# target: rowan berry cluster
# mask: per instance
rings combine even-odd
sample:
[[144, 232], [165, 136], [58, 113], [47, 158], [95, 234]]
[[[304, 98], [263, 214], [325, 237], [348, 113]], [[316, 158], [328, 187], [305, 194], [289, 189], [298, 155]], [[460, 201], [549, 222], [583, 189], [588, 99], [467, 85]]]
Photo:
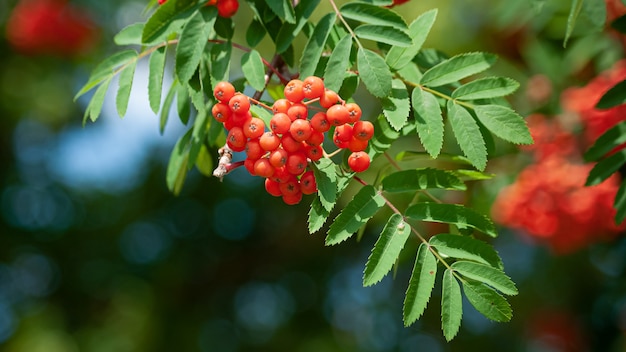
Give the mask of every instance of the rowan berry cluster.
[[[216, 6], [218, 11], [218, 16], [225, 18], [229, 18], [233, 16], [237, 11], [239, 7], [239, 3], [238, 0], [210, 0], [206, 2], [206, 6]], [[159, 5], [163, 4], [168, 0], [158, 0]]]
[[[364, 171], [369, 167], [370, 161], [368, 154], [364, 152], [374, 132], [373, 124], [368, 121], [360, 121], [362, 111], [356, 103], [345, 103], [336, 92], [326, 89], [321, 78], [312, 76], [303, 81], [296, 79], [289, 81], [284, 90], [284, 97], [275, 101], [272, 107], [266, 107], [274, 113], [267, 127], [262, 119], [252, 116], [250, 110], [251, 98], [236, 91], [233, 85], [228, 82], [219, 82], [214, 89], [214, 95], [218, 101], [212, 108], [212, 114], [217, 121], [222, 123], [228, 131], [227, 144], [230, 149], [237, 152], [245, 151], [246, 157], [243, 164], [250, 174], [266, 178], [265, 185], [267, 192], [274, 196], [281, 196], [284, 202], [291, 205], [299, 203], [303, 195], [312, 194], [318, 190], [313, 172], [309, 167], [309, 163], [321, 159], [325, 153], [322, 145], [325, 139], [324, 133], [330, 131], [334, 126], [333, 142], [341, 149], [348, 148], [352, 153], [348, 160], [349, 167], [356, 172]], [[314, 102], [318, 102], [320, 107], [310, 105]]]

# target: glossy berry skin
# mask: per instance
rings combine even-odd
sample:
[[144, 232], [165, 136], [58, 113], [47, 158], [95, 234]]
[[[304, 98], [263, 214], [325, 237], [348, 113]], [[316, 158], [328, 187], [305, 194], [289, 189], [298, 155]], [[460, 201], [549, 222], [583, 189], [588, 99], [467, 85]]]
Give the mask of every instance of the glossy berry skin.
[[279, 188], [282, 194], [285, 195], [294, 195], [301, 192], [300, 187], [300, 185], [298, 179], [294, 177], [291, 177], [287, 182], [281, 183], [279, 184]]
[[281, 142], [281, 139], [272, 132], [266, 132], [260, 137], [259, 141], [262, 148], [267, 151], [272, 151], [276, 150], [279, 146]]
[[220, 102], [212, 106], [212, 114], [216, 121], [223, 123], [227, 121], [230, 117], [232, 113], [228, 105]]
[[286, 134], [282, 136], [281, 141], [282, 146], [284, 150], [285, 150], [289, 153], [293, 153], [298, 152], [302, 148], [302, 144], [294, 139], [291, 135], [292, 134]]
[[287, 171], [293, 175], [298, 175], [303, 174], [307, 166], [307, 159], [304, 153], [300, 152], [295, 152], [297, 153], [290, 154], [287, 160], [287, 164], [286, 165]]
[[323, 156], [323, 151], [322, 147], [318, 145], [314, 146], [308, 145], [305, 149], [305, 153], [307, 157], [308, 158], [313, 161], [317, 161], [321, 159]]
[[247, 96], [246, 96], [242, 94], [236, 94], [229, 100], [228, 104], [230, 108], [233, 113], [244, 113], [249, 111], [250, 107], [250, 102]]
[[243, 124], [243, 129], [244, 135], [248, 138], [254, 139], [260, 137], [265, 131], [265, 124], [261, 118], [253, 117]]
[[290, 127], [290, 133], [294, 140], [299, 141], [297, 142], [302, 142], [308, 139], [311, 135], [313, 131], [310, 124], [308, 120], [299, 119], [294, 121], [293, 121]]
[[315, 194], [313, 193], [317, 192], [317, 187], [313, 171], [307, 171], [301, 176], [300, 181], [300, 188], [302, 193], [306, 195]]
[[253, 160], [257, 160], [261, 158], [266, 152], [266, 151], [261, 148], [260, 144], [258, 139], [251, 139], [246, 142], [245, 150], [247, 158]]
[[336, 104], [339, 102], [339, 97], [337, 93], [331, 90], [326, 90], [322, 96], [320, 98], [319, 102], [321, 107], [327, 109]]
[[308, 116], [308, 110], [307, 106], [301, 103], [294, 103], [288, 110], [287, 114], [291, 120], [292, 121], [299, 119], [306, 119]]
[[373, 124], [369, 121], [357, 121], [353, 126], [353, 133], [354, 137], [360, 140], [368, 141], [369, 140], [373, 137], [374, 132], [374, 128]]
[[306, 78], [303, 82], [303, 87], [304, 97], [307, 99], [313, 99], [320, 98], [324, 94], [325, 90], [324, 84], [322, 79], [315, 76], [311, 76]]
[[215, 98], [219, 101], [223, 103], [228, 103], [231, 98], [235, 95], [235, 89], [234, 87], [231, 83], [223, 81], [218, 83], [217, 83], [214, 88], [214, 93], [213, 91]]
[[237, 152], [244, 151], [246, 144], [247, 140], [245, 136], [241, 127], [235, 126], [229, 132], [226, 139], [228, 145], [232, 150]]
[[289, 108], [290, 108], [292, 104], [289, 100], [282, 98], [284, 99], [279, 99], [275, 101], [272, 107], [272, 110], [274, 114], [279, 113], [284, 113], [286, 114]]
[[291, 124], [291, 120], [286, 113], [279, 112], [274, 114], [274, 115], [270, 121], [270, 128], [274, 133], [279, 134], [283, 134], [289, 132]]
[[282, 200], [283, 198], [284, 203], [288, 205], [295, 205], [299, 203], [302, 199], [302, 192], [299, 192], [293, 195], [283, 195]]
[[218, 0], [217, 3], [218, 15], [221, 17], [225, 18], [229, 18], [233, 16], [237, 11], [239, 7], [239, 3], [238, 0]]
[[323, 133], [328, 131], [330, 129], [331, 125], [327, 118], [327, 114], [323, 112], [319, 112], [314, 115], [313, 116], [310, 121], [311, 125], [311, 126], [315, 131]]
[[333, 105], [326, 111], [327, 118], [330, 123], [335, 126], [339, 126], [348, 123], [350, 119], [350, 112], [345, 106], [341, 105]]
[[323, 142], [325, 138], [323, 133], [312, 130], [310, 137], [305, 140], [306, 143], [310, 145], [317, 146], [321, 145]]
[[360, 140], [354, 137], [352, 137], [350, 141], [348, 143], [348, 149], [353, 152], [356, 152], [363, 151], [367, 148], [368, 144], [368, 140]]
[[257, 160], [254, 165], [254, 170], [256, 175], [266, 178], [272, 177], [275, 171], [274, 167], [270, 164], [269, 160], [265, 158], [260, 158], [262, 159]]
[[293, 176], [287, 170], [285, 166], [275, 168], [275, 171], [271, 179], [279, 183], [284, 183], [289, 181]]
[[295, 103], [299, 103], [304, 99], [303, 82], [297, 79], [292, 80], [285, 86], [284, 93], [285, 98], [291, 102]]
[[267, 192], [271, 195], [275, 197], [279, 197], [283, 195], [279, 187], [279, 183], [269, 178], [268, 177], [265, 181], [265, 188]]
[[360, 109], [359, 105], [358, 105], [354, 103], [349, 103], [345, 105], [345, 106], [349, 113], [349, 123], [354, 123], [360, 120], [362, 113], [361, 109]]
[[278, 168], [284, 166], [287, 162], [289, 154], [286, 150], [280, 148], [270, 153], [269, 158], [270, 163], [276, 168]]
[[348, 164], [351, 169], [356, 172], [362, 172], [368, 169], [370, 164], [370, 159], [368, 154], [362, 151], [358, 152], [354, 152], [349, 156], [348, 160]]
[[343, 124], [345, 125], [337, 126], [335, 129], [333, 137], [333, 140], [337, 140], [345, 142], [348, 142], [352, 139], [353, 135], [353, 127], [347, 124]]

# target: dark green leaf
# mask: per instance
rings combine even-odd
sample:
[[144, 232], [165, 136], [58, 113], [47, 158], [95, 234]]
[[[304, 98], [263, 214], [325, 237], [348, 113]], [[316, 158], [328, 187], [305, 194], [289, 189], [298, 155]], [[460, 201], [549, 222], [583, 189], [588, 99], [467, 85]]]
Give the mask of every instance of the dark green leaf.
[[401, 215], [397, 214], [393, 214], [389, 219], [380, 236], [374, 246], [366, 264], [363, 280], [363, 286], [370, 286], [378, 283], [391, 270], [406, 242], [411, 231], [409, 225], [404, 222]]
[[189, 142], [191, 138], [192, 131], [191, 129], [178, 140], [171, 154], [167, 169], [166, 180], [167, 185], [170, 191], [176, 195], [180, 194], [187, 174], [187, 167], [189, 152]]
[[114, 37], [114, 41], [117, 45], [121, 46], [126, 45], [142, 45], [142, 34], [144, 26], [144, 23], [136, 23], [125, 27], [117, 34]]
[[209, 128], [210, 118], [205, 109], [204, 111], [199, 111], [194, 122], [191, 143], [189, 152], [188, 163], [187, 167], [189, 171], [196, 164], [197, 158], [204, 143], [205, 138]]
[[440, 86], [456, 82], [462, 79], [483, 71], [489, 68], [496, 60], [496, 56], [492, 54], [477, 52], [458, 55], [436, 65], [425, 72], [422, 77], [421, 84], [432, 87]]
[[503, 265], [499, 256], [492, 246], [482, 241], [470, 237], [452, 234], [439, 234], [432, 237], [429, 242], [431, 246], [435, 248], [439, 254], [445, 257], [450, 257], [454, 258], [471, 260], [489, 265], [495, 268], [503, 269]]
[[460, 287], [453, 275], [450, 269], [449, 269], [444, 272], [442, 286], [442, 307], [441, 311], [442, 321], [442, 328], [444, 336], [447, 341], [451, 341], [456, 335], [460, 327], [462, 316], [462, 299]]
[[417, 169], [399, 171], [389, 175], [383, 179], [382, 184], [383, 190], [387, 192], [400, 192], [432, 189], [466, 190], [466, 186], [453, 172], [431, 168], [421, 168]]
[[185, 25], [180, 36], [176, 51], [176, 74], [181, 84], [189, 81], [196, 70], [201, 60], [204, 49], [213, 30], [213, 25], [217, 16], [217, 11], [215, 7], [211, 6], [204, 6], [190, 18]]
[[609, 109], [622, 104], [626, 103], [626, 80], [623, 80], [614, 86], [603, 95], [596, 105], [596, 108], [601, 109]]
[[216, 34], [220, 37], [227, 39], [232, 39], [234, 32], [234, 24], [232, 18], [226, 18], [219, 16], [215, 19], [214, 29]]
[[190, 117], [191, 111], [191, 104], [188, 91], [186, 87], [182, 85], [179, 85], [176, 90], [177, 110], [181, 122], [185, 125], [188, 123]]
[[373, 149], [380, 153], [381, 153], [390, 148], [391, 144], [398, 138], [400, 137], [400, 132], [394, 130], [389, 124], [389, 123], [382, 113], [374, 122], [374, 137], [370, 140], [370, 144]]
[[318, 194], [322, 205], [327, 211], [331, 211], [337, 199], [337, 175], [334, 163], [330, 159], [322, 158], [315, 164], [313, 169], [318, 189]]
[[452, 224], [462, 227], [470, 227], [482, 232], [492, 237], [496, 237], [497, 233], [493, 222], [487, 217], [459, 204], [447, 204], [443, 203], [421, 202], [408, 207], [405, 215], [412, 219], [421, 221], [436, 222]]
[[354, 33], [361, 39], [365, 39], [400, 47], [408, 47], [412, 45], [411, 37], [403, 31], [395, 27], [378, 25], [364, 24], [354, 29]]
[[396, 130], [401, 130], [407, 122], [410, 110], [410, 102], [408, 93], [405, 85], [400, 79], [394, 79], [392, 82], [392, 88], [390, 96], [382, 99], [381, 102], [383, 109], [383, 113], [392, 127]]
[[293, 41], [300, 32], [307, 22], [308, 19], [319, 4], [320, 0], [301, 0], [295, 8], [296, 23], [284, 23], [280, 29], [275, 40], [276, 44], [276, 52], [281, 53], [288, 49]]
[[147, 21], [144, 27], [142, 35], [142, 43], [146, 44], [150, 44], [157, 41], [164, 40], [170, 34], [179, 30], [183, 22], [197, 6], [197, 0], [178, 0], [176, 1], [169, 1], [158, 7], [154, 13]]
[[255, 47], [262, 41], [266, 34], [266, 30], [262, 23], [255, 18], [250, 24], [247, 29], [246, 34], [246, 40], [247, 44], [251, 47]]
[[601, 135], [584, 155], [585, 161], [595, 161], [600, 159], [610, 152], [612, 150], [626, 142], [626, 121], [622, 121]]
[[161, 96], [163, 88], [162, 86], [166, 59], [166, 47], [164, 46], [154, 51], [151, 55], [149, 61], [148, 97], [151, 109], [155, 114], [159, 111], [161, 100]]
[[241, 68], [243, 73], [251, 87], [258, 91], [262, 91], [265, 86], [265, 72], [264, 65], [260, 54], [254, 49], [244, 54], [241, 59]]
[[464, 280], [462, 280], [464, 292], [469, 302], [482, 314], [489, 319], [499, 322], [508, 322], [512, 317], [512, 311], [510, 306], [506, 300], [498, 293], [493, 289], [479, 282]]
[[403, 315], [404, 325], [408, 327], [421, 317], [429, 301], [435, 282], [437, 270], [437, 262], [434, 256], [426, 244], [420, 244], [414, 266], [407, 290], [403, 306]]
[[448, 100], [448, 118], [457, 141], [462, 151], [476, 168], [482, 171], [485, 169], [487, 161], [487, 152], [484, 140], [480, 132], [478, 125], [469, 112], [462, 107]]
[[441, 109], [436, 97], [432, 94], [417, 87], [412, 91], [412, 104], [415, 114], [416, 129], [423, 146], [432, 158], [437, 158], [443, 145], [444, 133], [444, 127]]
[[467, 278], [482, 282], [507, 295], [517, 295], [518, 291], [511, 279], [501, 270], [485, 264], [468, 261], [458, 261], [450, 265], [454, 270]]
[[163, 105], [161, 109], [160, 116], [160, 124], [159, 128], [162, 135], [168, 120], [171, 108], [172, 103], [179, 83], [175, 80], [169, 90], [164, 100]]
[[454, 173], [457, 174], [460, 179], [465, 181], [469, 180], [476, 181], [485, 180], [489, 180], [495, 177], [495, 174], [487, 173], [480, 172], [475, 170], [471, 170], [457, 169], [459, 170], [454, 170]]
[[326, 42], [336, 18], [335, 13], [329, 13], [320, 19], [316, 26], [312, 35], [311, 35], [304, 48], [300, 62], [300, 74], [303, 79], [314, 74], [322, 53], [325, 47]]
[[519, 83], [512, 79], [504, 77], [488, 77], [473, 81], [463, 85], [452, 92], [452, 98], [464, 100], [469, 100], [486, 99], [505, 96], [510, 94], [517, 90], [519, 86]]
[[386, 97], [391, 93], [392, 83], [392, 76], [388, 66], [380, 56], [371, 50], [360, 47], [357, 56], [357, 65], [359, 72], [359, 76], [365, 85], [368, 91], [377, 97], [381, 98]]
[[375, 5], [357, 2], [349, 2], [342, 6], [340, 10], [341, 15], [347, 18], [361, 22], [374, 25], [383, 25], [395, 27], [402, 30], [407, 30], [408, 28], [401, 16], [390, 10]]
[[266, 3], [273, 12], [284, 21], [291, 23], [296, 23], [295, 13], [290, 0], [273, 0], [271, 1], [267, 1]]
[[352, 45], [352, 37], [348, 34], [343, 37], [337, 44], [331, 54], [324, 73], [324, 81], [325, 87], [334, 91], [338, 91], [341, 87], [345, 76], [346, 76], [346, 71], [350, 65], [350, 56]]
[[126, 114], [127, 109], [131, 91], [134, 77], [135, 69], [138, 61], [134, 61], [122, 70], [119, 76], [119, 86], [116, 98], [116, 106], [118, 114], [122, 117]]
[[614, 206], [616, 210], [615, 221], [616, 224], [621, 224], [626, 218], [626, 182], [622, 182], [615, 197]]
[[590, 172], [585, 185], [587, 186], [591, 186], [599, 184], [608, 178], [616, 172], [626, 161], [626, 150], [621, 150], [597, 163]]
[[626, 15], [622, 15], [616, 19], [611, 23], [611, 27], [616, 30], [623, 34], [625, 34], [626, 32]]
[[229, 77], [230, 64], [232, 51], [232, 45], [227, 42], [219, 44], [214, 44], [211, 49], [210, 71], [211, 79], [215, 82], [227, 81]]
[[584, 0], [572, 0], [572, 3], [568, 17], [566, 30], [565, 37], [563, 43], [563, 47], [566, 47], [568, 40], [572, 33], [579, 15], [583, 7]]
[[479, 121], [491, 132], [495, 135], [503, 139], [516, 144], [532, 144], [533, 142], [530, 132], [523, 118], [513, 110], [507, 107], [499, 105], [474, 105], [474, 111]]
[[421, 48], [437, 16], [437, 8], [424, 13], [414, 20], [409, 26], [409, 35], [412, 39], [412, 45], [406, 48], [400, 47], [392, 47], [386, 55], [386, 62], [393, 70], [398, 70], [409, 64]]
[[330, 227], [325, 242], [326, 245], [335, 245], [348, 239], [353, 234], [373, 216], [376, 214], [385, 203], [383, 197], [371, 186], [364, 186], [359, 191], [334, 220], [333, 224]]

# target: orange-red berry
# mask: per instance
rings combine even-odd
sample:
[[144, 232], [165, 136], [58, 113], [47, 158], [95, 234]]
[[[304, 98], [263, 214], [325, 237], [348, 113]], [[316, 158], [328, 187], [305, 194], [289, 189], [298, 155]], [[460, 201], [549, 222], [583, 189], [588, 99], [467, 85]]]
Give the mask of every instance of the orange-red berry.
[[276, 150], [279, 146], [281, 142], [281, 139], [272, 132], [266, 132], [261, 135], [261, 136], [259, 140], [260, 144], [263, 149], [267, 151], [271, 151]]
[[279, 113], [284, 113], [286, 114], [289, 108], [290, 108], [292, 104], [289, 100], [282, 98], [284, 99], [279, 99], [275, 101], [272, 107], [273, 112], [274, 114]]
[[299, 203], [302, 199], [302, 192], [298, 192], [298, 193], [291, 195], [283, 195], [282, 198], [284, 202], [288, 205], [295, 205]]
[[275, 171], [274, 167], [272, 166], [267, 158], [262, 158], [258, 160], [257, 160], [254, 165], [254, 171], [256, 175], [266, 178], [272, 177]]
[[237, 11], [239, 7], [239, 3], [238, 0], [218, 0], [217, 3], [218, 15], [221, 17], [225, 18], [229, 18], [233, 16]]
[[301, 176], [300, 180], [300, 184], [301, 192], [306, 195], [313, 194], [317, 191], [317, 187], [316, 182], [313, 171], [307, 171]]
[[306, 120], [299, 119], [292, 122], [289, 130], [292, 137], [298, 142], [302, 142], [308, 139], [311, 135], [313, 131], [311, 127], [310, 122]]
[[368, 154], [362, 151], [358, 152], [354, 152], [349, 156], [348, 160], [348, 164], [351, 169], [356, 172], [360, 172], [364, 171], [368, 169], [370, 164], [370, 158]]
[[345, 106], [341, 105], [333, 105], [326, 111], [327, 118], [330, 123], [335, 126], [339, 126], [348, 123], [350, 119], [350, 112]]
[[354, 124], [353, 129], [353, 133], [355, 138], [366, 141], [371, 139], [374, 133], [374, 125], [369, 121], [358, 121]]
[[336, 104], [339, 102], [339, 95], [335, 92], [331, 90], [326, 90], [322, 96], [321, 96], [319, 101], [320, 105], [321, 106], [326, 109], [327, 109]]
[[294, 103], [288, 110], [287, 114], [291, 120], [292, 121], [296, 120], [297, 119], [307, 119], [308, 115], [308, 110], [307, 106], [301, 103]]
[[235, 94], [228, 102], [228, 104], [233, 113], [244, 113], [249, 111], [250, 107], [250, 103], [249, 99], [246, 95], [240, 94]]
[[241, 127], [236, 126], [229, 130], [227, 137], [227, 143], [230, 148], [234, 151], [244, 151], [247, 140], [245, 136]]
[[288, 132], [291, 125], [291, 120], [286, 113], [279, 112], [274, 114], [274, 115], [270, 121], [270, 128], [274, 133], [279, 134], [283, 134]]
[[323, 80], [320, 78], [315, 76], [311, 76], [306, 78], [303, 82], [303, 87], [304, 97], [307, 99], [314, 99], [319, 98], [323, 95], [325, 90]]
[[299, 175], [303, 173], [306, 169], [307, 165], [307, 159], [305, 154], [301, 152], [295, 152], [297, 153], [290, 154], [287, 160], [286, 168], [289, 173], [293, 175]]
[[243, 130], [246, 137], [251, 138], [259, 138], [265, 131], [265, 124], [261, 118], [253, 117], [243, 124]]
[[231, 98], [235, 95], [235, 90], [234, 86], [229, 82], [223, 81], [218, 83], [217, 83], [214, 88], [214, 94], [215, 98], [221, 102], [226, 103], [228, 103]]
[[269, 178], [268, 177], [265, 181], [265, 188], [268, 193], [273, 196], [277, 197], [282, 196], [282, 193], [279, 186], [279, 183]]
[[284, 89], [284, 94], [285, 98], [291, 102], [296, 103], [300, 102], [304, 99], [303, 82], [297, 79], [295, 79], [288, 82]]
[[323, 112], [319, 112], [314, 115], [313, 116], [310, 121], [311, 125], [311, 126], [314, 130], [322, 133], [326, 132], [330, 129], [331, 125], [327, 118], [327, 114]]
[[260, 145], [259, 140], [255, 138], [256, 139], [252, 139], [248, 140], [245, 146], [245, 150], [247, 158], [253, 160], [257, 160], [261, 158], [266, 152], [266, 151], [262, 149]]
[[232, 113], [228, 105], [225, 103], [220, 102], [212, 106], [212, 114], [216, 121], [223, 123], [227, 121], [230, 117]]
[[361, 108], [355, 103], [347, 103], [345, 106], [349, 113], [349, 123], [355, 123], [355, 122], [360, 120], [362, 113]]
[[282, 167], [286, 164], [289, 154], [287, 151], [281, 148], [279, 148], [270, 153], [269, 158], [270, 163], [276, 168]]

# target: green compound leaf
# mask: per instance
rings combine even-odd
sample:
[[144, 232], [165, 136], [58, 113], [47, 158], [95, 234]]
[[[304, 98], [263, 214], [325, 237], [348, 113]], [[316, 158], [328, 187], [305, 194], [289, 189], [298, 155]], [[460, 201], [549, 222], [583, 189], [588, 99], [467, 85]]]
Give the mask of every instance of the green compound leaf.
[[626, 182], [622, 182], [619, 188], [615, 197], [614, 206], [617, 211], [615, 217], [615, 224], [621, 224], [626, 218]]
[[401, 30], [394, 27], [368, 24], [364, 24], [354, 29], [354, 33], [361, 39], [365, 39], [400, 47], [409, 47], [412, 43], [412, 41], [408, 34]]
[[427, 86], [434, 87], [440, 86], [456, 82], [462, 79], [485, 70], [489, 68], [497, 59], [496, 55], [480, 52], [476, 52], [457, 55], [436, 65], [425, 72], [420, 83]]
[[343, 17], [368, 24], [375, 25], [391, 26], [401, 30], [407, 30], [408, 28], [401, 16], [390, 10], [371, 4], [356, 2], [349, 2], [341, 7], [340, 12]]
[[464, 108], [448, 100], [447, 109], [448, 107], [448, 116], [453, 132], [460, 147], [465, 155], [478, 170], [482, 171], [485, 169], [487, 161], [487, 150], [479, 127], [477, 123], [468, 111]]
[[377, 97], [381, 98], [386, 97], [391, 93], [392, 85], [392, 76], [389, 68], [382, 57], [370, 50], [360, 47], [357, 56], [357, 65], [359, 72], [359, 76], [365, 85], [368, 91]]
[[346, 71], [350, 65], [350, 57], [352, 46], [352, 38], [348, 33], [338, 42], [331, 54], [326, 66], [324, 77], [324, 83], [326, 88], [337, 92], [341, 87], [346, 75]]
[[517, 295], [518, 291], [513, 282], [502, 270], [493, 267], [489, 265], [468, 261], [457, 261], [451, 265], [452, 268], [466, 278], [482, 282], [507, 295]]
[[399, 131], [405, 126], [410, 112], [410, 102], [408, 93], [405, 85], [400, 79], [394, 79], [392, 82], [392, 86], [391, 95], [381, 100], [383, 112], [389, 123], [395, 130]]
[[254, 49], [244, 54], [241, 59], [241, 68], [245, 77], [252, 88], [258, 91], [262, 91], [265, 86], [265, 72], [264, 65], [260, 54]]
[[138, 55], [135, 50], [125, 50], [120, 52], [119, 52], [112, 55], [100, 63], [92, 72], [87, 82], [76, 95], [74, 101], [87, 92], [106, 80], [110, 80], [118, 71], [131, 64], [137, 60]]
[[425, 149], [433, 159], [437, 158], [443, 146], [444, 134], [444, 126], [441, 108], [437, 99], [434, 95], [417, 87], [413, 90], [411, 101], [415, 116], [416, 127], [418, 135]]
[[83, 122], [83, 126], [86, 122], [88, 117], [92, 122], [95, 122], [99, 116], [101, 112], [105, 97], [112, 79], [110, 78], [102, 82], [102, 83], [95, 92], [90, 101], [85, 111]]
[[144, 26], [144, 23], [136, 23], [127, 26], [122, 29], [119, 33], [114, 36], [114, 41], [118, 46], [129, 45], [142, 45], [142, 34]]
[[266, 3], [271, 10], [280, 18], [284, 21], [291, 23], [295, 23], [296, 21], [295, 12], [290, 0], [273, 0], [271, 1], [267, 1]]
[[503, 265], [499, 256], [492, 246], [482, 241], [466, 236], [451, 234], [439, 234], [431, 238], [429, 242], [431, 246], [435, 248], [439, 254], [445, 257], [450, 257], [454, 258], [471, 260], [488, 265], [498, 269], [503, 269]]
[[435, 282], [437, 270], [437, 262], [434, 256], [426, 244], [420, 244], [414, 266], [407, 290], [403, 306], [403, 315], [404, 325], [408, 327], [421, 317], [430, 299]]
[[384, 198], [378, 193], [374, 187], [369, 185], [363, 187], [346, 206], [340, 214], [335, 218], [333, 223], [330, 227], [325, 242], [326, 245], [334, 245], [344, 241], [351, 237], [354, 233], [372, 217], [376, 214], [385, 203]]
[[385, 192], [399, 192], [414, 191], [428, 189], [466, 190], [466, 186], [453, 172], [431, 168], [422, 168], [418, 169], [399, 171], [385, 177], [382, 182], [382, 187]]
[[190, 129], [178, 140], [171, 154], [166, 173], [166, 181], [168, 188], [173, 194], [178, 195], [182, 189], [187, 173], [187, 168], [189, 153], [189, 144], [192, 134], [192, 129]]
[[128, 105], [133, 82], [137, 61], [134, 61], [122, 70], [119, 76], [119, 86], [116, 98], [116, 106], [118, 114], [122, 118], [126, 113]]
[[607, 158], [597, 163], [590, 172], [586, 181], [585, 186], [591, 186], [599, 184], [608, 178], [616, 172], [626, 161], [626, 150], [621, 150]]
[[507, 141], [517, 144], [532, 144], [533, 142], [530, 132], [523, 118], [513, 110], [507, 107], [500, 105], [474, 105], [474, 111], [479, 121], [491, 132], [495, 135]]
[[411, 232], [409, 225], [404, 222], [401, 214], [393, 214], [389, 219], [380, 236], [374, 246], [366, 264], [363, 280], [363, 286], [370, 286], [375, 284], [382, 280], [385, 275], [391, 270], [406, 242]]
[[267, 32], [263, 24], [259, 20], [255, 18], [251, 22], [246, 31], [246, 41], [249, 47], [255, 47], [262, 41], [265, 36]]
[[409, 26], [408, 34], [412, 40], [412, 44], [408, 47], [392, 47], [387, 54], [385, 60], [390, 67], [395, 70], [399, 70], [409, 64], [419, 51], [425, 41], [427, 36], [435, 21], [437, 14], [437, 8], [424, 13], [414, 20]]
[[463, 85], [454, 91], [451, 96], [455, 99], [468, 100], [487, 99], [505, 96], [514, 93], [519, 87], [519, 83], [512, 79], [505, 77], [485, 77], [487, 78], [478, 79]]
[[482, 232], [492, 237], [497, 237], [497, 233], [493, 222], [487, 217], [461, 205], [455, 204], [450, 204], [426, 202], [422, 202], [413, 205], [408, 208], [405, 215], [410, 218], [415, 220], [453, 224], [463, 228], [470, 227]]
[[499, 322], [508, 322], [512, 317], [512, 310], [509, 304], [504, 297], [503, 297], [493, 289], [479, 282], [468, 280], [462, 280], [464, 292], [469, 302], [481, 313], [486, 317], [491, 320]]
[[197, 6], [197, 0], [178, 0], [176, 1], [169, 1], [159, 6], [151, 17], [147, 20], [142, 33], [142, 43], [146, 44], [150, 44], [154, 42], [164, 40], [169, 35], [179, 30], [183, 22], [187, 17]]
[[609, 109], [626, 103], [626, 80], [620, 82], [615, 85], [605, 93], [596, 105], [596, 108], [601, 109]]
[[321, 0], [301, 0], [295, 8], [296, 23], [291, 23], [287, 22], [283, 24], [278, 33], [275, 41], [276, 43], [276, 53], [282, 53], [287, 50], [293, 41], [307, 23], [308, 19], [317, 7]]
[[314, 75], [321, 56], [326, 44], [326, 42], [336, 19], [335, 13], [328, 13], [318, 22], [314, 30], [306, 44], [301, 57], [300, 64], [300, 76], [304, 79], [307, 77]]
[[313, 170], [318, 189], [318, 193], [321, 204], [326, 211], [330, 212], [334, 206], [337, 199], [338, 186], [337, 185], [337, 175], [334, 163], [330, 159], [322, 158], [317, 163], [313, 164], [314, 166]]
[[215, 7], [211, 6], [203, 7], [189, 19], [183, 28], [176, 51], [176, 74], [180, 82], [184, 83], [190, 80], [200, 63], [204, 49], [213, 30], [213, 25], [217, 16], [217, 11]]
[[160, 107], [163, 81], [166, 58], [166, 47], [163, 46], [154, 51], [151, 55], [149, 61], [148, 95], [150, 106], [152, 110], [155, 114], [158, 113]]
[[462, 316], [462, 299], [460, 287], [449, 268], [444, 272], [442, 284], [442, 295], [441, 306], [442, 328], [444, 336], [447, 341], [451, 341], [456, 335], [460, 327]]
[[210, 125], [211, 118], [206, 110], [198, 111], [198, 113], [194, 122], [194, 123], [188, 161], [189, 162], [188, 167], [189, 171], [194, 166], [196, 162], [202, 147], [203, 147], [205, 139], [209, 129]]
[[189, 96], [189, 92], [185, 86], [179, 85], [176, 89], [176, 100], [177, 104], [176, 108], [180, 119], [185, 126], [189, 120], [191, 112], [191, 102]]
[[[160, 121], [159, 130], [162, 135], [163, 133], [169, 117], [172, 103], [176, 93], [180, 86], [178, 86], [178, 81], [174, 80], [164, 100], [163, 105], [160, 112]], [[181, 86], [186, 90], [187, 89], [185, 86]], [[186, 124], [186, 122], [183, 123]]]
[[624, 143], [626, 143], [626, 121], [622, 121], [610, 129], [600, 136], [590, 148], [590, 149], [585, 152], [584, 157], [586, 161], [595, 161], [600, 159], [612, 150]]
[[330, 211], [326, 210], [322, 204], [320, 200], [320, 196], [318, 194], [313, 201], [310, 209], [308, 215], [308, 228], [310, 235], [320, 230], [324, 224], [327, 220], [329, 215], [330, 215]]

